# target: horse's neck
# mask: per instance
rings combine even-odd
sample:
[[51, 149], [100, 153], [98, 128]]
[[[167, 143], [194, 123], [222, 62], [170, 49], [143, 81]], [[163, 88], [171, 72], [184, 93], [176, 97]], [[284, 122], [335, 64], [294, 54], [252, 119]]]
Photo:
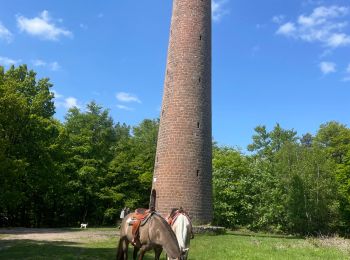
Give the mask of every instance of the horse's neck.
[[176, 218], [173, 224], [173, 226], [178, 225], [187, 227], [192, 225], [191, 224], [191, 223], [188, 217], [184, 214], [180, 213]]
[[179, 245], [180, 249], [183, 250], [189, 246], [188, 243], [190, 236], [191, 228], [191, 224], [187, 217], [185, 215], [181, 214], [176, 218], [172, 228], [177, 238]]
[[150, 238], [152, 243], [157, 244], [163, 247], [167, 254], [175, 256], [180, 254], [180, 248], [179, 250], [177, 239], [175, 235], [166, 221], [160, 216], [157, 215], [153, 216], [149, 224]]

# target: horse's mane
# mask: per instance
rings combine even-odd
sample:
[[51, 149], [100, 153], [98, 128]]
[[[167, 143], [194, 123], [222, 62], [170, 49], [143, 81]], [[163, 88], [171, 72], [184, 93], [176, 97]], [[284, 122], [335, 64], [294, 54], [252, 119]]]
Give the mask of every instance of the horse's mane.
[[158, 221], [159, 219], [160, 221], [164, 226], [166, 229], [171, 230], [171, 228], [168, 224], [166, 220], [165, 220], [163, 216], [162, 216], [156, 212], [154, 212], [153, 215], [153, 217], [157, 217]]
[[178, 210], [180, 209], [176, 208], [172, 208], [172, 209], [169, 216], [172, 217], [173, 217]]
[[161, 215], [156, 212], [154, 212], [152, 217], [157, 219], [162, 226], [162, 227], [168, 231], [167, 233], [176, 241], [177, 241], [177, 240], [176, 236], [171, 227], [165, 219], [165, 218], [161, 216]]
[[177, 213], [181, 213], [185, 214], [188, 218], [190, 218], [188, 213], [181, 207], [179, 208], [172, 208], [170, 213], [169, 216], [171, 218], [173, 218]]

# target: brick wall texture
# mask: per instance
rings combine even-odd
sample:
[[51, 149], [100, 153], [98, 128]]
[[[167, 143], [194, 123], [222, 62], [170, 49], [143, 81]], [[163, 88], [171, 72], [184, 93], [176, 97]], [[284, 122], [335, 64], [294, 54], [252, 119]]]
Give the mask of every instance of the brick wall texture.
[[212, 221], [212, 153], [211, 106], [211, 0], [174, 0], [169, 43], [159, 132], [153, 182], [153, 188], [157, 192], [156, 209], [166, 216], [172, 208], [181, 206], [189, 213], [196, 223], [204, 224]]

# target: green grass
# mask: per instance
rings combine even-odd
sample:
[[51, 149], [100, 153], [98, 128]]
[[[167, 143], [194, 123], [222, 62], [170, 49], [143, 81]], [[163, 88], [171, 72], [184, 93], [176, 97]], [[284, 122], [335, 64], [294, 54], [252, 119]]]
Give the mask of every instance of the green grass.
[[[217, 259], [224, 260], [235, 259], [325, 259], [350, 259], [350, 241], [338, 238], [321, 240], [319, 239], [304, 239], [300, 238], [266, 235], [250, 233], [228, 233], [228, 234], [216, 236], [204, 235], [198, 235], [191, 242], [189, 260]], [[7, 234], [0, 234], [0, 259], [114, 259], [118, 237], [117, 238], [115, 229], [97, 228], [89, 228], [88, 230], [68, 229], [55, 230], [54, 233], [68, 233], [72, 232], [78, 235], [79, 239], [68, 239], [64, 241], [51, 241], [28, 239], [14, 239]], [[146, 255], [147, 260], [153, 259], [153, 252]], [[130, 248], [130, 260], [132, 254]]]
[[315, 244], [311, 243], [309, 239], [301, 239], [290, 237], [278, 237], [262, 235], [248, 235], [231, 233], [229, 234], [218, 236], [197, 236], [191, 245], [190, 258], [194, 260], [197, 259], [349, 259], [350, 255], [349, 252], [345, 252], [338, 248], [325, 246], [321, 247], [316, 242]]

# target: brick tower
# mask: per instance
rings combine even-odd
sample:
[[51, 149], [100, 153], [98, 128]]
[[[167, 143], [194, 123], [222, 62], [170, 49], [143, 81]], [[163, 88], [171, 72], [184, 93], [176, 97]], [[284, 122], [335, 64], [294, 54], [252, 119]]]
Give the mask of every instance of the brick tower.
[[191, 215], [195, 222], [203, 224], [211, 222], [212, 218], [212, 168], [211, 101], [211, 0], [173, 0], [173, 8], [166, 70], [159, 132], [158, 139], [153, 182], [153, 195], [156, 194], [156, 210], [165, 215], [170, 212], [171, 208], [182, 206]]

